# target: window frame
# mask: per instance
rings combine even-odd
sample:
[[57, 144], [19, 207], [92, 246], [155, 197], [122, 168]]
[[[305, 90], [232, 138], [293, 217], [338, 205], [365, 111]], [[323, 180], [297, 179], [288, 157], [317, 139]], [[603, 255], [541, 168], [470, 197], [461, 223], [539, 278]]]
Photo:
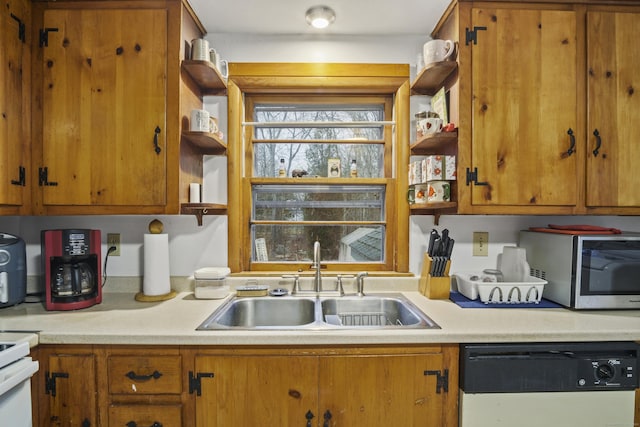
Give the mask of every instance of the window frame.
[[[345, 185], [359, 183], [382, 184], [386, 186], [386, 216], [387, 238], [385, 244], [385, 261], [381, 263], [323, 263], [323, 269], [337, 273], [362, 270], [393, 273], [408, 273], [408, 205], [405, 194], [397, 189], [407, 188], [407, 179], [409, 152], [409, 68], [407, 64], [348, 64], [230, 63], [229, 68], [228, 93], [229, 127], [229, 143], [227, 151], [229, 167], [228, 177], [229, 265], [233, 273], [264, 273], [281, 274], [287, 272], [311, 273], [310, 263], [255, 262], [251, 260], [252, 248], [251, 236], [252, 184], [269, 182], [273, 183], [273, 179], [252, 177], [253, 161], [253, 126], [243, 124], [252, 120], [249, 116], [253, 110], [253, 102], [262, 102], [285, 97], [289, 100], [308, 100], [315, 96], [321, 96], [327, 100], [347, 97], [351, 100], [381, 100], [385, 102], [385, 121], [391, 121], [394, 125], [384, 125], [384, 178], [333, 178], [329, 179], [313, 178], [313, 183], [324, 184], [338, 183]], [[309, 184], [311, 179], [296, 178], [294, 183]], [[293, 182], [293, 178], [275, 178], [279, 182]]]

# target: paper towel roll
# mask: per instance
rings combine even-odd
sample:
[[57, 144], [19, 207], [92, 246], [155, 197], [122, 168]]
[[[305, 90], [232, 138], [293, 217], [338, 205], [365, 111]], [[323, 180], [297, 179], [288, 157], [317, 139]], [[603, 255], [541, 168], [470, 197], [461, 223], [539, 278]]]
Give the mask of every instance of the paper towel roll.
[[144, 267], [143, 290], [144, 295], [153, 296], [168, 294], [171, 290], [170, 285], [169, 255], [168, 234], [144, 234]]

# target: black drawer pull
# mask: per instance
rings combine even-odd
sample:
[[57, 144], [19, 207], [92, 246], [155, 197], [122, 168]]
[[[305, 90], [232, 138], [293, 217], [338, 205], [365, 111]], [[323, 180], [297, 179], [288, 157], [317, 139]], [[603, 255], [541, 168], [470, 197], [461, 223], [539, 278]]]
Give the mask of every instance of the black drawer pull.
[[[130, 421], [124, 426], [129, 427], [138, 427], [137, 423], [134, 421]], [[163, 427], [162, 423], [155, 421], [154, 423], [149, 426], [151, 427]]]
[[129, 372], [124, 375], [134, 381], [147, 381], [151, 379], [159, 379], [162, 375], [161, 373], [156, 370], [151, 374], [149, 375], [138, 375], [133, 371], [129, 371]]

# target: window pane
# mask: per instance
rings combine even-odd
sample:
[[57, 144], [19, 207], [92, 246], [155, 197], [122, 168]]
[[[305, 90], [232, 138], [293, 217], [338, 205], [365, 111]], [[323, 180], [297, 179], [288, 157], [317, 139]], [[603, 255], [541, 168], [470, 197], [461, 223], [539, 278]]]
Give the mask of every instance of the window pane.
[[338, 221], [343, 222], [366, 221], [379, 222], [384, 220], [384, 193], [385, 187], [381, 185], [362, 186], [330, 185], [313, 186], [287, 185], [253, 185], [253, 204], [252, 221]]
[[[312, 262], [314, 241], [319, 240], [321, 247], [321, 262], [355, 262], [359, 263], [374, 262], [378, 263], [384, 261], [384, 243], [385, 227], [381, 225], [377, 226], [335, 225], [305, 225], [292, 223], [288, 224], [268, 225], [256, 224], [252, 226], [253, 255], [252, 260], [257, 261], [284, 262]], [[256, 241], [260, 242], [258, 246], [263, 245], [266, 249], [266, 258], [256, 256]]]
[[293, 170], [306, 172], [305, 176], [313, 176], [328, 177], [328, 159], [340, 159], [339, 177], [350, 177], [350, 168], [352, 160], [356, 160], [357, 177], [372, 178], [383, 177], [384, 166], [383, 155], [384, 146], [380, 144], [335, 144], [313, 143], [254, 143], [254, 177], [279, 177], [280, 159], [284, 159], [285, 175], [291, 178]]

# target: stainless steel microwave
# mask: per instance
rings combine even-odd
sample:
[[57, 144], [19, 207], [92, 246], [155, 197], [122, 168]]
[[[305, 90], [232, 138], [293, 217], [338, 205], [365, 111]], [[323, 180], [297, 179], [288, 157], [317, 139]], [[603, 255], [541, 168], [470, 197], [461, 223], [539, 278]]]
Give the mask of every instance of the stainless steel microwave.
[[531, 269], [531, 275], [547, 280], [543, 293], [544, 298], [574, 309], [640, 309], [640, 233], [626, 233], [610, 235], [576, 235], [529, 231], [521, 231], [519, 237], [519, 246], [526, 249], [527, 260]]

